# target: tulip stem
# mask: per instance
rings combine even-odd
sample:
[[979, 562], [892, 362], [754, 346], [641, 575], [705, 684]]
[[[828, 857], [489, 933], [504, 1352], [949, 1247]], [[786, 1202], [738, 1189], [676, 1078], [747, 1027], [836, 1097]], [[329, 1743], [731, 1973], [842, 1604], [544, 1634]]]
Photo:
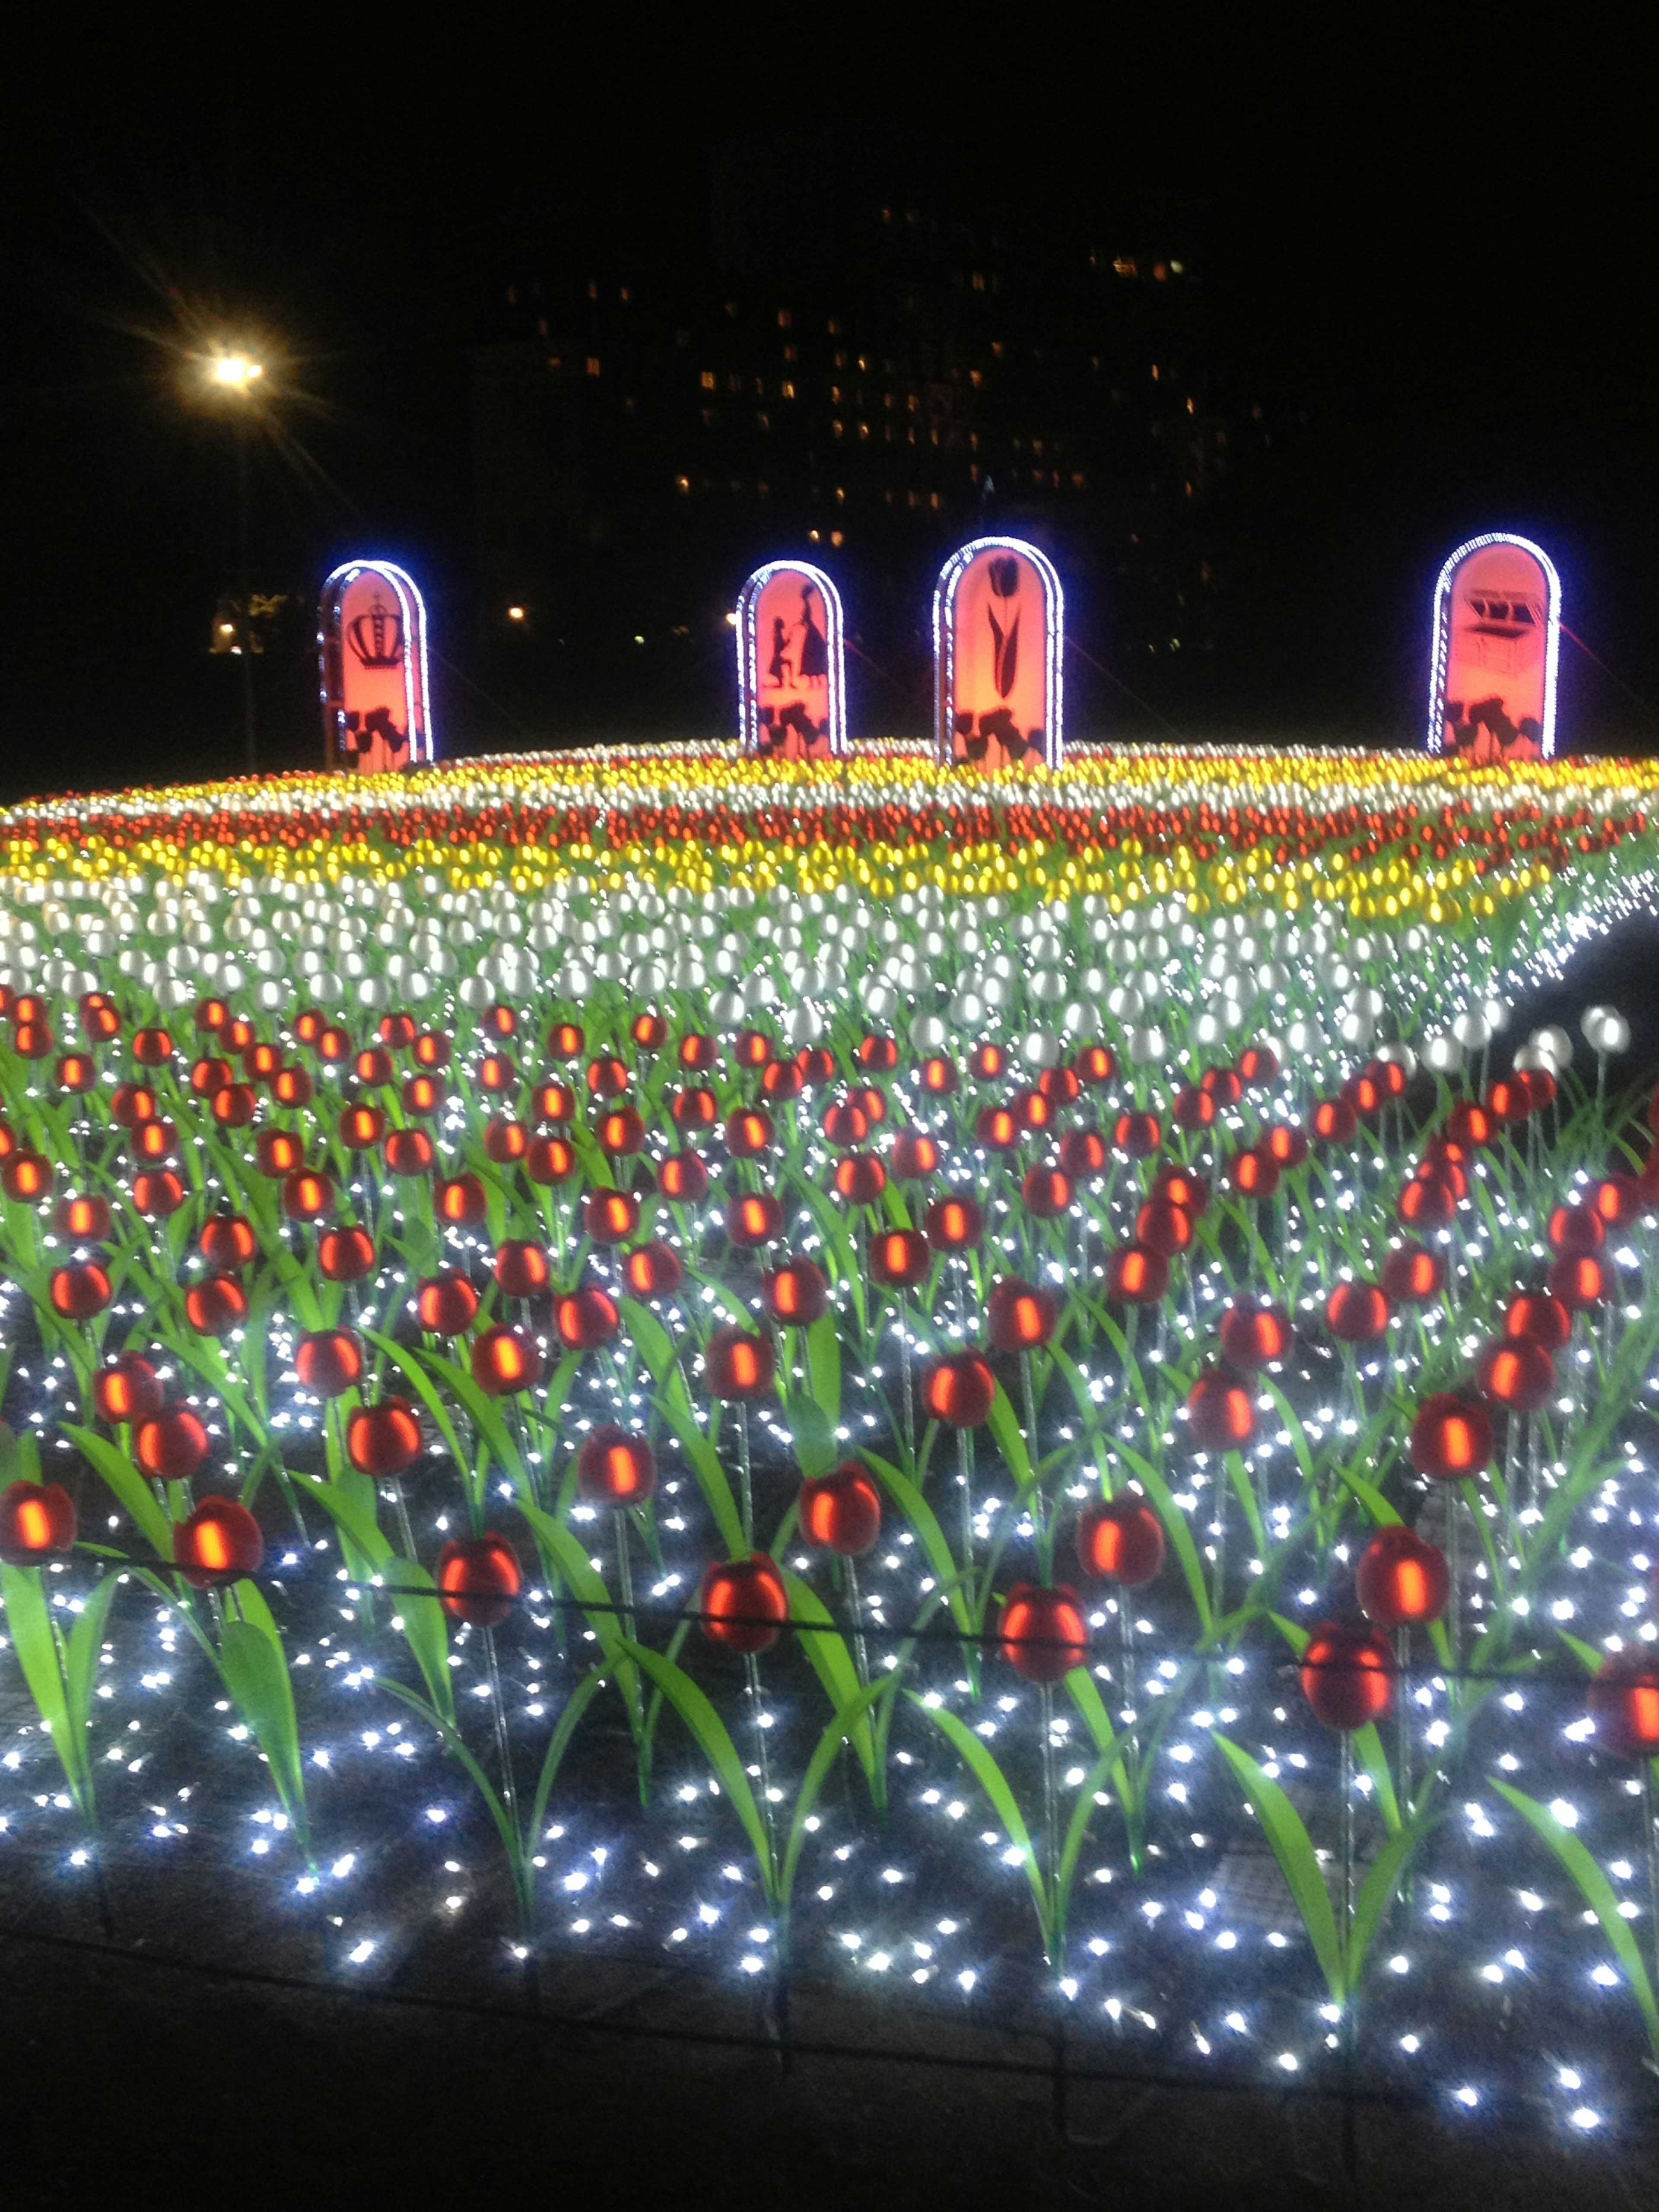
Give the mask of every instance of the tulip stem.
[[394, 1480], [391, 1485], [395, 1516], [405, 1558], [413, 1564], [416, 1558], [414, 1539], [401, 1480]]
[[860, 1684], [867, 1687], [869, 1680], [867, 1653], [862, 1620], [860, 1595], [854, 1558], [848, 1554], [842, 1558], [847, 1604], [854, 1627], [854, 1650], [856, 1667]]
[[915, 1444], [912, 1377], [906, 1304], [902, 1288], [896, 1292], [897, 1330], [901, 1372], [903, 1436], [907, 1466], [914, 1476], [915, 1468]]
[[622, 1622], [624, 1634], [630, 1642], [638, 1641], [634, 1613], [634, 1598], [629, 1540], [629, 1513], [625, 1506], [617, 1508], [615, 1516], [617, 1556], [617, 1585]]
[[769, 1855], [775, 1861], [775, 1847], [770, 1789], [769, 1765], [765, 1729], [762, 1724], [762, 1688], [757, 1657], [751, 1652], [744, 1655], [744, 1665], [756, 1738], [762, 1813], [767, 1838]]
[[737, 1406], [741, 1511], [742, 1526], [746, 1547], [752, 1550], [754, 1543], [754, 1531], [752, 1483], [747, 1406], [745, 1401], [739, 1400]]
[[1059, 1915], [1058, 1876], [1058, 1799], [1054, 1740], [1054, 1690], [1052, 1683], [1044, 1680], [1039, 1690], [1043, 1801], [1043, 1876], [1048, 1899], [1048, 1942], [1050, 1966], [1057, 1976], [1063, 1971], [1063, 1936]]
[[486, 1659], [494, 1729], [501, 1774], [503, 1803], [514, 1830], [518, 1832], [519, 1819], [504, 1698], [493, 1627], [480, 1630]]
[[1448, 1679], [1448, 1706], [1455, 1711], [1459, 1702], [1459, 1673], [1462, 1654], [1461, 1615], [1461, 1514], [1462, 1483], [1454, 1483], [1447, 1487], [1447, 1551], [1449, 1591], [1447, 1614], [1447, 1626], [1450, 1665]]
[[1644, 1841], [1648, 1875], [1656, 1969], [1659, 1969], [1659, 1832], [1656, 1829], [1656, 1810], [1653, 1758], [1644, 1755], [1641, 1766]]

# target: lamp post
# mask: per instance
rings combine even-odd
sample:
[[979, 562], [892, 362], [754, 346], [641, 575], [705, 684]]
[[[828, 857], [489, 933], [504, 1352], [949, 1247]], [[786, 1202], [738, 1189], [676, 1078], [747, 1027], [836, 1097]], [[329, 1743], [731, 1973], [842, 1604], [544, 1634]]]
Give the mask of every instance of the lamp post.
[[237, 588], [240, 602], [239, 635], [236, 649], [240, 666], [246, 766], [250, 775], [257, 773], [257, 722], [252, 661], [252, 636], [250, 616], [251, 586], [249, 549], [250, 484], [248, 446], [252, 412], [264, 372], [264, 363], [243, 351], [230, 350], [211, 353], [205, 363], [205, 379], [215, 394], [223, 396], [234, 405]]

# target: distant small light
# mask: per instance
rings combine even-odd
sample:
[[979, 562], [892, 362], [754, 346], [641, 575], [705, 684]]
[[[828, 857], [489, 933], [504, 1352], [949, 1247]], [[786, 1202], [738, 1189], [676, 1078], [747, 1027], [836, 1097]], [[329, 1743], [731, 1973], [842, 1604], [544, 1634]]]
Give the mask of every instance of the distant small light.
[[522, 605], [509, 605], [507, 611], [507, 617], [509, 622], [515, 623], [522, 623], [526, 618], [526, 611]]
[[1472, 2086], [1465, 2084], [1455, 2092], [1455, 2100], [1466, 2108], [1472, 2109], [1479, 2103], [1479, 2094]]
[[1601, 2116], [1594, 2110], [1587, 2106], [1579, 2106], [1570, 2116], [1571, 2124], [1582, 2130], [1588, 2131], [1601, 2124]]

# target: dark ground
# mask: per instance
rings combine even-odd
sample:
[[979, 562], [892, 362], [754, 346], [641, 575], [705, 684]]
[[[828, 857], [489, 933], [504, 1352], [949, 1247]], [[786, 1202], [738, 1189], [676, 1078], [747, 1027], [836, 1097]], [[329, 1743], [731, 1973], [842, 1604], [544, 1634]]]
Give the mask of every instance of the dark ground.
[[1044, 2079], [896, 2063], [802, 2057], [787, 2081], [768, 2055], [639, 2037], [614, 2008], [605, 2027], [566, 2028], [235, 1983], [120, 1956], [58, 1949], [27, 1939], [0, 1941], [0, 1978], [9, 2051], [5, 2165], [12, 2204], [76, 2206], [118, 2189], [123, 2201], [290, 2205], [319, 2201], [471, 2198], [529, 2184], [615, 2208], [783, 2203], [801, 2212], [1111, 2203], [1128, 2198], [1141, 2212], [1331, 2205], [1524, 2212], [1570, 2203], [1589, 2212], [1651, 2204], [1659, 2164], [1659, 2119], [1570, 2142], [1547, 2116], [1460, 2120], [1440, 2110], [1362, 2107], [1357, 2117], [1358, 2179], [1344, 2179], [1340, 2109], [1309, 2100], [1101, 2085], [1073, 2093], [1071, 2141], [1057, 2135]]

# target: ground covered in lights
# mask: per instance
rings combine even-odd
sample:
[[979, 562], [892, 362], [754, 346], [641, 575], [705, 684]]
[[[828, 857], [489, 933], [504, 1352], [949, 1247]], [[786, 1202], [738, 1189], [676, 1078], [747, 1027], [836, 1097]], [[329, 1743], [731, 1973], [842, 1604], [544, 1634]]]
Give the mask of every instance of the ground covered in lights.
[[0, 818], [0, 1183], [7, 1280], [0, 1864], [10, 1917], [131, 1938], [152, 1913], [229, 1948], [222, 1898], [259, 1899], [237, 1954], [519, 1998], [600, 1961], [727, 1989], [779, 2040], [815, 1990], [885, 2020], [1061, 2034], [1077, 2067], [1422, 2093], [1469, 2117], [1540, 2102], [1570, 2135], [1627, 2118], [1658, 2041], [1650, 1753], [1659, 1745], [1650, 1395], [1659, 1327], [1643, 1295], [1658, 1194], [1615, 1008], [1532, 1036], [1511, 1009], [1653, 902], [1652, 769], [1606, 762], [1472, 772], [1392, 756], [1076, 751], [1059, 776], [957, 778], [897, 745], [801, 769], [668, 749], [475, 763], [403, 779], [217, 786], [29, 806]]

